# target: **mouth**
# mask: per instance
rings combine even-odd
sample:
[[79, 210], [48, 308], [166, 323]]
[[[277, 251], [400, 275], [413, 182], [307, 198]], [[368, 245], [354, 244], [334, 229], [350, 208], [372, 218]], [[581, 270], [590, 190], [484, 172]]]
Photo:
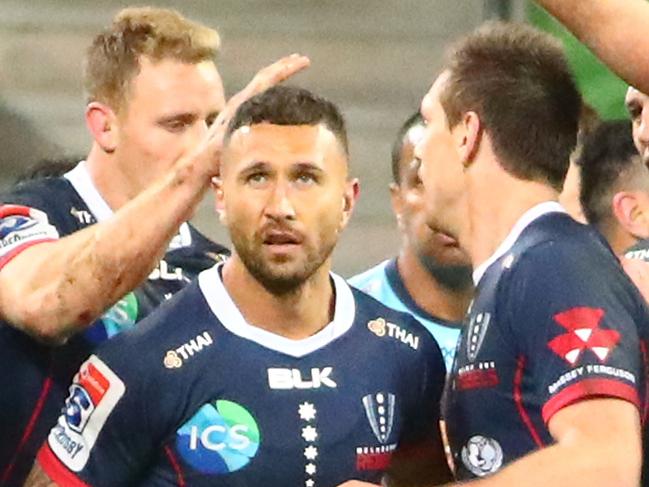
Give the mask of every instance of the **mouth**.
[[303, 239], [302, 235], [295, 231], [280, 229], [272, 229], [262, 233], [262, 241], [264, 246], [272, 251], [282, 253], [296, 248], [303, 243]]

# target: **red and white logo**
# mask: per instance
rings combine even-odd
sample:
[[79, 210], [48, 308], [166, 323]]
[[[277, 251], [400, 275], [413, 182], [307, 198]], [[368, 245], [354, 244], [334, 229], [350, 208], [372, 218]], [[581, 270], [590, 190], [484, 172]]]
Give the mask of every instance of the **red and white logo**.
[[557, 314], [552, 318], [561, 326], [566, 329], [567, 333], [557, 336], [548, 343], [549, 348], [571, 365], [576, 365], [585, 350], [590, 350], [595, 354], [601, 363], [605, 363], [611, 352], [617, 345], [620, 339], [620, 333], [615, 330], [605, 330], [600, 328], [600, 324], [605, 314], [604, 310], [600, 308], [576, 307]]

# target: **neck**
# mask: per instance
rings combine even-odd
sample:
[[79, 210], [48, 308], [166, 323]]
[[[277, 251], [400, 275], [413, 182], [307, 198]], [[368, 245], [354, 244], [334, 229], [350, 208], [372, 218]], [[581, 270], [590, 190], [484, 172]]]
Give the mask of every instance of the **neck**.
[[[477, 184], [470, 187], [469, 208], [469, 231], [465, 238], [474, 268], [478, 267], [494, 254], [499, 245], [503, 242], [516, 223], [526, 211], [543, 202], [558, 200], [558, 192], [545, 184], [531, 181], [522, 181], [507, 175], [499, 184]], [[506, 198], [494, 196], [507, 194]]]
[[453, 290], [444, 286], [437, 280], [430, 273], [423, 265], [412, 248], [404, 245], [397, 260], [397, 269], [407, 291], [417, 305], [429, 314], [447, 321], [459, 322], [464, 318], [473, 294], [473, 288], [470, 278], [467, 286], [459, 290]]
[[94, 185], [111, 209], [116, 211], [134, 197], [130, 193], [131, 182], [128, 176], [123, 173], [117, 166], [115, 161], [96, 144], [94, 144], [86, 160], [89, 173]]
[[330, 262], [326, 261], [313, 275], [291, 292], [279, 295], [271, 292], [252, 276], [236, 253], [231, 257], [223, 266], [223, 284], [247, 322], [254, 326], [290, 339], [303, 339], [315, 334], [332, 321], [335, 308], [335, 296], [329, 274]]

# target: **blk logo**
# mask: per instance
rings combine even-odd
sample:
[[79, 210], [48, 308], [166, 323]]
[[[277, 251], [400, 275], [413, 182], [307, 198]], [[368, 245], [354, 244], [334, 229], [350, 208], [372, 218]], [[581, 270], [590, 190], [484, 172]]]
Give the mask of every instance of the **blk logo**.
[[619, 332], [615, 330], [605, 330], [600, 328], [600, 324], [605, 314], [602, 308], [577, 307], [557, 314], [552, 318], [561, 326], [566, 329], [567, 333], [557, 336], [548, 343], [549, 348], [571, 365], [576, 365], [585, 350], [591, 350], [603, 364], [606, 361], [611, 352], [619, 342], [620, 338]]
[[332, 366], [322, 368], [312, 368], [309, 375], [303, 377], [302, 373], [299, 369], [279, 368], [270, 368], [267, 370], [268, 376], [268, 384], [271, 389], [281, 389], [285, 390], [298, 389], [317, 389], [322, 387], [333, 388], [337, 387], [336, 382], [330, 377], [333, 370]]

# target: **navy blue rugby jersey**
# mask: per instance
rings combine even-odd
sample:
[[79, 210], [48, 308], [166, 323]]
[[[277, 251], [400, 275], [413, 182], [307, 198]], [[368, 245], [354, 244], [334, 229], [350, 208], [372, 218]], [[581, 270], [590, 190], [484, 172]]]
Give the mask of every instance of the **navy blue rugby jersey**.
[[[3, 392], [0, 396], [0, 485], [21, 485], [32, 465], [37, 451], [55, 421], [71, 380], [81, 364], [101, 342], [132, 326], [168, 297], [182, 288], [201, 271], [211, 266], [225, 255], [226, 249], [211, 242], [188, 224], [183, 224], [164, 257], [145, 283], [124, 297], [104, 314], [93, 326], [71, 339], [64, 346], [50, 347], [42, 344], [18, 330], [0, 321], [0, 368], [3, 372], [0, 385]], [[112, 212], [92, 183], [84, 163], [83, 162], [63, 177], [32, 180], [14, 187], [10, 192], [0, 195], [0, 268], [29, 246], [70, 234], [111, 216]]]
[[462, 480], [493, 474], [512, 461], [554, 442], [547, 425], [556, 412], [579, 401], [595, 397], [619, 398], [637, 405], [644, 420], [646, 416], [645, 398], [649, 315], [643, 299], [623, 271], [614, 255], [593, 230], [574, 221], [555, 203], [548, 202], [533, 208], [523, 216], [492, 258], [475, 271], [476, 291], [461, 337], [444, 404], [444, 415], [458, 478]]
[[111, 340], [84, 364], [75, 379], [63, 411], [38, 457], [41, 467], [58, 485], [229, 486], [283, 486], [332, 487], [350, 478], [379, 482], [394, 454], [421, 455], [423, 445], [435, 441], [441, 450], [438, 427], [440, 400], [446, 371], [439, 347], [425, 329], [409, 315], [391, 310], [372, 298], [348, 286], [341, 277], [332, 275], [336, 295], [334, 319], [325, 328], [307, 339], [290, 340], [248, 324], [221, 283], [220, 265], [200, 274], [198, 281], [166, 303], [140, 326]]

